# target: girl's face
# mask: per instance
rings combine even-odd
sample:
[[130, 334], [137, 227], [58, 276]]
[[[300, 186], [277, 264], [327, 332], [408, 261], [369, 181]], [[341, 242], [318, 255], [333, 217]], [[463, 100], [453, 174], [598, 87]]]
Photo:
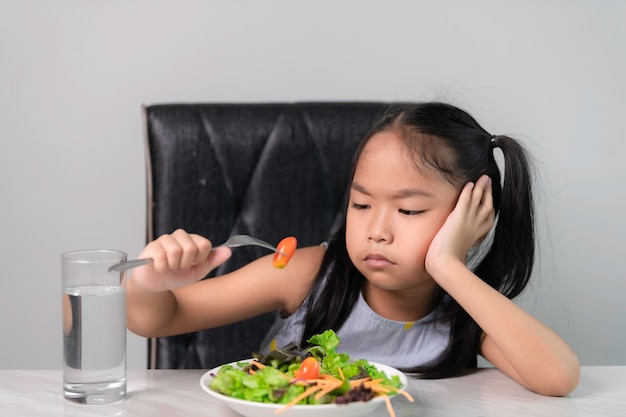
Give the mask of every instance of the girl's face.
[[346, 243], [349, 256], [356, 267], [367, 278], [367, 285], [385, 291], [393, 291], [434, 287], [434, 282], [425, 271], [425, 257], [431, 242], [456, 204], [460, 191], [431, 169], [423, 167], [418, 171], [404, 144], [396, 132], [382, 132], [374, 135], [365, 146], [358, 160], [352, 184], [346, 222]]

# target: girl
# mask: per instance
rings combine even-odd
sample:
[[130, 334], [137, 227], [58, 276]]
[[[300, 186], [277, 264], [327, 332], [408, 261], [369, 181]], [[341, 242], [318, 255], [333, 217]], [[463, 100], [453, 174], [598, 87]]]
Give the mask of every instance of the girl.
[[[179, 334], [218, 326], [272, 311], [281, 313], [265, 344], [282, 345], [297, 339], [304, 346], [310, 336], [333, 328], [341, 338], [341, 351], [431, 378], [446, 377], [475, 366], [478, 353], [526, 388], [544, 395], [566, 395], [578, 385], [580, 367], [576, 355], [558, 335], [510, 301], [524, 289], [532, 272], [535, 241], [531, 180], [525, 150], [509, 136], [491, 136], [468, 113], [445, 103], [427, 103], [393, 107], [363, 140], [355, 154], [345, 220], [341, 229], [326, 245], [298, 249], [285, 270], [273, 268], [270, 254], [228, 274], [208, 280], [198, 281], [231, 255], [230, 248], [213, 248], [209, 239], [180, 230], [149, 243], [140, 256], [154, 258], [154, 265], [137, 268], [127, 284], [128, 328], [141, 336], [152, 337]], [[504, 155], [504, 177], [502, 181], [493, 150], [498, 147]]]

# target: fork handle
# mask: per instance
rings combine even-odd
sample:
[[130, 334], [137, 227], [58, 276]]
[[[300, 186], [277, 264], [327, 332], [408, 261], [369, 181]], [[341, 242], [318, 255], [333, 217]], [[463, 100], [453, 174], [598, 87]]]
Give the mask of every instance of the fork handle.
[[142, 258], [128, 261], [124, 261], [114, 265], [109, 268], [109, 272], [119, 272], [136, 267], [153, 263], [153, 258]]

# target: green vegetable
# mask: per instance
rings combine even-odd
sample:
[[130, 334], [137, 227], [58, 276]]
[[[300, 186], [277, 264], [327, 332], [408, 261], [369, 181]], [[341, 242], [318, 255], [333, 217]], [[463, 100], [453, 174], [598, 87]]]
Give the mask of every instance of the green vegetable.
[[222, 366], [211, 383], [210, 388], [231, 397], [252, 401], [281, 404], [287, 404], [303, 393], [308, 385], [296, 383], [295, 372], [299, 371], [304, 357], [313, 356], [319, 361], [321, 374], [329, 375], [343, 382], [339, 387], [316, 400], [312, 394], [301, 400], [299, 404], [331, 403], [339, 396], [356, 388], [351, 386], [350, 380], [369, 377], [382, 380], [381, 384], [397, 388], [402, 387], [398, 375], [390, 377], [363, 358], [351, 362], [349, 354], [336, 352], [341, 341], [333, 330], [328, 330], [312, 337], [307, 341], [313, 345], [305, 350], [293, 344], [283, 347], [264, 356], [256, 354], [254, 355], [259, 364], [250, 366], [250, 362], [239, 362], [237, 367], [230, 365]]

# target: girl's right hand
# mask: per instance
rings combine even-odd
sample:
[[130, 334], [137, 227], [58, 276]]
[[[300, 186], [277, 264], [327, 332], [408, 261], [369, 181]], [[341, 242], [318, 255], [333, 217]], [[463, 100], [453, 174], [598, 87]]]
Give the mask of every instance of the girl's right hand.
[[158, 292], [178, 289], [191, 284], [205, 277], [209, 272], [229, 259], [232, 253], [230, 249], [226, 247], [213, 248], [212, 244], [208, 239], [196, 234], [190, 234], [180, 228], [171, 234], [165, 234], [148, 244], [140, 254], [140, 258], [152, 258], [154, 263], [136, 268], [132, 272], [132, 279], [137, 284], [145, 289]]
[[464, 263], [469, 249], [483, 238], [494, 225], [495, 213], [493, 206], [491, 179], [484, 174], [475, 183], [469, 183], [462, 189], [456, 205], [431, 243], [425, 259], [425, 264], [428, 272], [433, 275], [434, 269], [447, 259], [457, 259]]

